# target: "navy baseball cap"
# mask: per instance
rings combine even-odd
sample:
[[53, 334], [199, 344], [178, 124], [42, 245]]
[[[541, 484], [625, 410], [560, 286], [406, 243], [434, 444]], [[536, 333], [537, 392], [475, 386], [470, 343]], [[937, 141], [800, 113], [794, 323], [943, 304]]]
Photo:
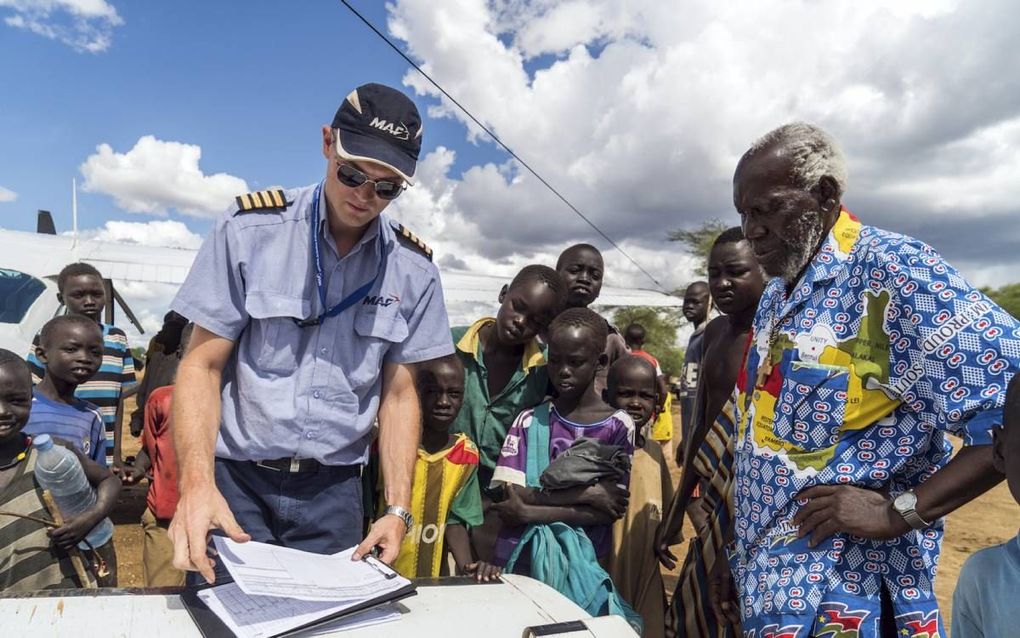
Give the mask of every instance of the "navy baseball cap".
[[347, 96], [334, 116], [332, 127], [336, 133], [336, 152], [340, 158], [355, 161], [369, 161], [384, 165], [400, 175], [407, 183], [411, 185], [421, 147], [422, 131], [421, 117], [414, 103], [402, 92], [382, 84], [370, 83], [358, 87]]

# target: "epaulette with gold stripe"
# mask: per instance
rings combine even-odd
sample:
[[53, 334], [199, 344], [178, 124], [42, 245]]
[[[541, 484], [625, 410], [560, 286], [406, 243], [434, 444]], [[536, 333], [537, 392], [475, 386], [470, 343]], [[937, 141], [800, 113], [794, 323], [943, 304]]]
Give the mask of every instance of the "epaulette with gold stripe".
[[398, 238], [402, 239], [404, 243], [415, 249], [424, 255], [431, 261], [433, 254], [432, 249], [427, 245], [416, 235], [404, 226], [396, 221], [391, 222], [397, 234]]
[[240, 212], [247, 212], [259, 210], [284, 209], [288, 206], [283, 189], [272, 189], [244, 194], [236, 197], [236, 201]]

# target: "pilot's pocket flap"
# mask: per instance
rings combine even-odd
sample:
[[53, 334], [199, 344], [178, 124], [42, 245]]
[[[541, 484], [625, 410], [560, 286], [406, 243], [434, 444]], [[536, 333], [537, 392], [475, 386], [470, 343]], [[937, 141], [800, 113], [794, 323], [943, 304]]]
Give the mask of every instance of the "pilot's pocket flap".
[[245, 300], [245, 308], [252, 319], [266, 319], [276, 317], [287, 317], [299, 319], [307, 319], [311, 312], [311, 304], [309, 300], [268, 292], [247, 292]]

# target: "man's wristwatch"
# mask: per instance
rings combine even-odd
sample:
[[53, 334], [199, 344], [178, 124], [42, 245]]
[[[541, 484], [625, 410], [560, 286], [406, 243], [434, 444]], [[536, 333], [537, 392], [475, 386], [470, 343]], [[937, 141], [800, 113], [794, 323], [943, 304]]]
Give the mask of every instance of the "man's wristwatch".
[[930, 526], [930, 523], [921, 518], [916, 511], [917, 498], [913, 490], [907, 490], [892, 500], [892, 507], [897, 513], [901, 515], [911, 528], [915, 530], [919, 530]]
[[414, 523], [414, 519], [411, 513], [407, 510], [398, 506], [387, 506], [384, 515], [394, 515], [399, 517], [404, 523], [406, 527], [406, 531], [410, 531]]

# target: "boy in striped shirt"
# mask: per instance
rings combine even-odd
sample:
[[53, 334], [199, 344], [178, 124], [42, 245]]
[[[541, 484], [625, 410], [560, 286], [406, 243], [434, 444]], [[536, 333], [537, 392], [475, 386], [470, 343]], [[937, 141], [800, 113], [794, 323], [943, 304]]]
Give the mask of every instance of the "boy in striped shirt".
[[[65, 305], [68, 314], [84, 315], [92, 320], [102, 329], [103, 343], [102, 362], [97, 372], [86, 382], [79, 385], [76, 391], [76, 396], [96, 406], [102, 418], [105, 434], [106, 465], [113, 466], [115, 444], [120, 440], [120, 428], [116, 427], [118, 411], [123, 394], [136, 383], [133, 359], [129, 350], [126, 333], [114, 325], [101, 323], [101, 314], [106, 304], [106, 292], [102, 276], [92, 265], [80, 261], [65, 266], [58, 275], [58, 300]], [[45, 370], [36, 355], [36, 350], [41, 343], [37, 334], [27, 360], [32, 373], [34, 383], [38, 384], [45, 375]]]

